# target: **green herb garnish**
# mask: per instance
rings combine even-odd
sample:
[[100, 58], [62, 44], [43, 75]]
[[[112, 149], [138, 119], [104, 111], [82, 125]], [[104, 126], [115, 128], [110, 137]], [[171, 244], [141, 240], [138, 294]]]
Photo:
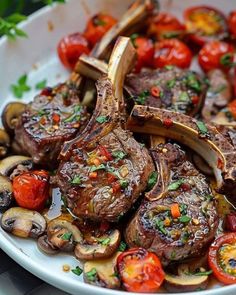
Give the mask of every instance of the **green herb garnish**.
[[64, 122], [69, 123], [67, 122], [71, 122], [75, 120], [75, 121], [79, 121], [80, 119], [80, 113], [82, 106], [78, 105], [79, 106], [75, 106], [73, 112], [73, 114], [69, 116], [69, 117], [64, 120]]
[[31, 88], [28, 84], [27, 86], [27, 75], [25, 74], [23, 75], [18, 79], [17, 84], [15, 84], [11, 85], [11, 91], [13, 92], [14, 96], [18, 98], [22, 98], [25, 91], [26, 92], [27, 92], [31, 90]]
[[201, 85], [201, 83], [194, 74], [189, 74], [187, 77], [186, 83], [187, 85], [188, 86], [194, 90], [198, 93], [200, 93], [202, 88]]
[[220, 60], [220, 64], [227, 67], [231, 67], [233, 63], [232, 61], [233, 57], [233, 54], [231, 53], [227, 53], [225, 54], [222, 56], [221, 56]]
[[174, 182], [169, 185], [167, 189], [169, 190], [167, 191], [174, 191], [178, 189], [184, 182], [184, 180], [182, 179], [179, 180]]
[[89, 282], [90, 280], [91, 282], [95, 281], [96, 275], [97, 275], [97, 271], [96, 268], [92, 268], [89, 272], [85, 273], [86, 276]]
[[82, 181], [81, 182], [81, 177], [78, 175], [76, 175], [71, 182], [71, 184], [75, 184], [80, 185]]
[[27, 34], [22, 30], [17, 27], [17, 24], [22, 21], [27, 19], [27, 17], [23, 15], [18, 13], [15, 13], [11, 15], [4, 19], [2, 18], [0, 18], [0, 35], [5, 35], [10, 39], [15, 40], [17, 36], [18, 37], [27, 37]]
[[172, 79], [166, 82], [168, 83], [166, 84], [169, 89], [173, 88], [174, 87], [176, 83], [176, 79]]
[[65, 3], [65, 0], [43, 0], [43, 3], [47, 5], [51, 5], [56, 2], [59, 3]]
[[101, 124], [107, 122], [109, 122], [109, 116], [100, 116], [96, 118], [96, 121]]
[[182, 243], [184, 243], [185, 244], [188, 240], [190, 236], [190, 233], [188, 231], [184, 231], [182, 235], [181, 234], [181, 239]]
[[110, 238], [101, 238], [96, 240], [102, 245], [106, 246], [110, 244], [111, 240]]
[[178, 220], [182, 223], [188, 223], [191, 219], [192, 218], [186, 215], [184, 215], [178, 218]]
[[187, 92], [181, 92], [180, 97], [179, 95], [179, 100], [185, 102], [189, 100], [189, 96]]
[[107, 167], [103, 164], [98, 165], [100, 166], [94, 166], [96, 165], [91, 166], [90, 171], [91, 172], [97, 171], [100, 170], [105, 170], [106, 168]]
[[170, 65], [166, 65], [164, 68], [168, 70], [171, 70], [175, 67], [171, 65]]
[[127, 180], [121, 180], [123, 179], [119, 180], [120, 185], [122, 189], [123, 189], [127, 188], [129, 183], [128, 182]]
[[80, 276], [83, 272], [83, 270], [78, 266], [76, 266], [76, 268], [71, 270], [75, 275]]
[[64, 233], [60, 238], [63, 240], [68, 241], [71, 239], [72, 235], [72, 233], [70, 232], [66, 232], [68, 233]]
[[153, 171], [149, 176], [147, 187], [147, 190], [151, 190], [153, 188], [157, 181], [158, 173], [157, 171]]
[[35, 88], [38, 90], [44, 89], [46, 87], [47, 81], [45, 78], [44, 80], [43, 80], [39, 82], [35, 85]]
[[151, 93], [147, 90], [145, 90], [142, 92], [137, 96], [134, 96], [130, 98], [134, 99], [135, 103], [137, 104], [144, 105], [147, 99], [150, 94]]
[[213, 271], [211, 270], [207, 271], [192, 273], [192, 274], [196, 276], [207, 276], [213, 273]]
[[127, 244], [123, 241], [121, 241], [119, 246], [118, 249], [119, 252], [124, 252], [126, 250], [127, 246]]
[[186, 214], [187, 212], [187, 208], [189, 207], [185, 204], [181, 204], [179, 205], [181, 214]]
[[112, 156], [119, 160], [120, 160], [126, 157], [128, 155], [126, 153], [120, 150], [118, 150], [113, 152], [112, 151]]
[[196, 124], [198, 128], [200, 134], [203, 135], [207, 135], [208, 131], [208, 130], [204, 122], [200, 121], [197, 121]]
[[105, 26], [106, 24], [106, 22], [105, 21], [101, 19], [97, 16], [98, 17], [94, 17], [93, 20], [93, 24], [96, 26]]
[[137, 46], [136, 41], [137, 37], [138, 39], [139, 34], [135, 33], [130, 36], [131, 41], [136, 49]]
[[156, 218], [155, 221], [156, 228], [162, 233], [165, 235], [167, 234], [167, 232], [165, 228], [164, 229], [164, 225], [163, 221], [162, 221], [158, 218]]
[[168, 39], [175, 38], [179, 36], [181, 34], [178, 32], [167, 32], [163, 34], [162, 33], [162, 37]]

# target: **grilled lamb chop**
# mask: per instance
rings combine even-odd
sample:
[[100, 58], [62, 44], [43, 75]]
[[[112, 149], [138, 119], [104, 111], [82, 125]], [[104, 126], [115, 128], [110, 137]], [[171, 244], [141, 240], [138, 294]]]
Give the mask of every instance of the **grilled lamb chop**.
[[[127, 76], [125, 81], [126, 89], [130, 95], [130, 99], [132, 99], [135, 104], [144, 105], [166, 109], [191, 115], [191, 116], [196, 115], [205, 100], [206, 86], [199, 74], [189, 70], [185, 70], [174, 67], [165, 67], [167, 68], [145, 71], [138, 74], [130, 74]], [[152, 91], [153, 87], [157, 88], [155, 92]]]
[[28, 104], [19, 121], [15, 129], [15, 140], [27, 154], [31, 155], [34, 162], [44, 165], [50, 168], [54, 168], [57, 164], [57, 159], [63, 143], [73, 138], [81, 131], [81, 127], [87, 122], [88, 118], [86, 107], [80, 105], [77, 86], [71, 81], [69, 81], [53, 88], [49, 88], [42, 91], [42, 93], [34, 98], [34, 101]]
[[228, 139], [223, 135], [216, 126], [199, 121], [183, 114], [162, 109], [140, 106], [135, 106], [132, 111], [128, 124], [128, 129], [134, 132], [148, 133], [160, 136], [167, 136], [172, 139], [179, 141], [189, 147], [202, 156], [213, 170], [217, 183], [217, 187], [220, 193], [225, 194], [235, 202], [236, 190], [236, 149]]
[[[130, 247], [143, 247], [157, 254], [164, 265], [172, 261], [177, 261], [199, 255], [204, 247], [214, 238], [218, 224], [218, 217], [212, 194], [204, 176], [198, 172], [190, 162], [186, 161], [185, 153], [177, 144], [160, 144], [157, 148], [153, 149], [151, 153], [156, 164], [158, 173], [157, 182], [151, 191], [146, 194], [146, 198], [143, 202], [128, 226], [125, 232], [125, 237], [127, 242]], [[171, 205], [178, 204], [181, 216], [172, 216]]]
[[57, 173], [58, 184], [63, 194], [67, 199], [69, 207], [74, 215], [84, 218], [88, 218], [96, 220], [107, 220], [112, 222], [116, 221], [131, 208], [131, 207], [145, 188], [150, 174], [154, 169], [152, 160], [146, 148], [141, 146], [133, 137], [131, 133], [122, 128], [123, 119], [122, 110], [124, 105], [123, 100], [123, 84], [125, 76], [132, 65], [134, 64], [135, 50], [128, 38], [123, 37], [119, 39], [113, 51], [108, 68], [108, 75], [103, 77], [97, 81], [97, 89], [98, 95], [96, 108], [89, 123], [81, 135], [73, 141], [66, 143], [61, 153], [62, 160]]

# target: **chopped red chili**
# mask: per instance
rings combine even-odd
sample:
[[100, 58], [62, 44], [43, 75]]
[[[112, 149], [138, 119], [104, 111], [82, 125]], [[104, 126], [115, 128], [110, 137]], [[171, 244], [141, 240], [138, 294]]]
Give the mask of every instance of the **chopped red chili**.
[[224, 164], [222, 160], [219, 158], [218, 157], [217, 164], [217, 168], [221, 170], [223, 169], [223, 164]]
[[181, 189], [184, 191], [189, 191], [191, 189], [191, 185], [188, 183], [185, 183], [181, 184]]
[[191, 100], [193, 104], [198, 104], [199, 102], [199, 96], [195, 95], [193, 96], [192, 96]]
[[59, 115], [55, 113], [52, 114], [52, 119], [54, 124], [59, 124], [60, 120], [60, 115]]
[[113, 193], [116, 193], [120, 191], [121, 187], [119, 182], [115, 182], [112, 186]]
[[41, 125], [45, 125], [46, 124], [46, 120], [45, 116], [41, 118], [39, 122]]
[[111, 154], [105, 147], [100, 145], [99, 148], [100, 154], [105, 157], [106, 157], [107, 161], [111, 161], [113, 159]]
[[152, 96], [156, 97], [160, 97], [160, 92], [161, 92], [159, 87], [155, 86], [154, 85], [151, 89], [151, 92]]
[[107, 178], [109, 183], [112, 183], [117, 179], [115, 175], [110, 173], [108, 173], [108, 177]]
[[173, 121], [169, 118], [167, 118], [163, 120], [163, 125], [167, 128], [169, 128], [173, 126]]

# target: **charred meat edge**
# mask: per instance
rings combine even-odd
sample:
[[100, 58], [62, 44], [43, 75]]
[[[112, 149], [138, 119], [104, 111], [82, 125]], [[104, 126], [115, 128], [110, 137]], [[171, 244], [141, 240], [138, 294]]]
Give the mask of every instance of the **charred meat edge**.
[[[229, 195], [235, 196], [236, 190], [236, 150], [223, 135], [219, 132], [215, 126], [206, 123], [206, 124], [183, 114], [156, 108], [141, 106], [138, 105], [133, 108], [127, 124], [130, 131], [151, 134], [167, 137], [178, 141], [188, 146], [202, 156], [213, 170], [216, 179], [219, 192]], [[198, 127], [200, 123], [204, 130]], [[165, 125], [168, 121], [169, 126]], [[202, 131], [205, 134], [201, 134]]]

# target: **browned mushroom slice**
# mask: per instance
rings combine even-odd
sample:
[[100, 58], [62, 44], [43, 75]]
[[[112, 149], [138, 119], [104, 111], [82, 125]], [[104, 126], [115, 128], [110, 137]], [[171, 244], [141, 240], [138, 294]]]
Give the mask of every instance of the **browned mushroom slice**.
[[236, 150], [222, 134], [218, 131], [216, 127], [209, 124], [205, 124], [202, 122], [183, 114], [173, 112], [161, 109], [141, 106], [135, 106], [132, 111], [131, 115], [128, 122], [128, 127], [131, 131], [151, 134], [169, 137], [182, 143], [188, 146], [202, 156], [212, 169], [213, 169], [219, 191], [226, 194], [235, 195], [236, 185]]
[[10, 146], [10, 138], [9, 136], [4, 129], [0, 129], [0, 158], [2, 158], [6, 156], [8, 152], [8, 150]]
[[124, 35], [128, 36], [133, 33], [138, 31], [139, 28], [145, 26], [146, 20], [148, 16], [159, 8], [158, 1], [152, 0], [136, 0], [131, 6], [122, 17], [117, 24], [116, 24], [106, 33], [102, 39], [94, 48], [91, 53], [92, 56], [97, 57], [101, 59], [105, 58], [110, 48], [110, 45], [116, 40], [118, 36]]
[[46, 228], [46, 222], [42, 215], [36, 211], [33, 211], [25, 209], [18, 207], [8, 209], [5, 213], [3, 213], [1, 220], [1, 227], [6, 231], [11, 233], [16, 236], [24, 238], [30, 237], [33, 238], [37, 238], [44, 233], [44, 232]]
[[207, 272], [204, 268], [200, 268], [200, 270], [196, 272], [193, 273], [189, 272], [189, 270], [188, 265], [184, 264], [185, 265], [180, 265], [178, 268], [178, 275], [166, 274], [165, 277], [165, 281], [164, 285], [165, 289], [169, 292], [188, 292], [207, 289], [206, 288], [209, 280], [209, 273], [211, 272]]
[[117, 258], [121, 252], [116, 252], [111, 258], [107, 259], [92, 261], [85, 262], [84, 267], [84, 281], [90, 284], [108, 288], [111, 289], [118, 289], [120, 286], [120, 281], [116, 274], [116, 266]]
[[48, 241], [48, 239], [47, 235], [42, 235], [44, 236], [39, 237], [37, 241], [37, 245], [40, 251], [49, 255], [55, 255], [55, 254], [59, 253], [60, 250], [57, 248], [52, 244]]
[[74, 250], [75, 244], [76, 243], [82, 242], [82, 235], [78, 228], [70, 222], [62, 219], [57, 219], [50, 221], [47, 228], [47, 232], [48, 240], [53, 246], [61, 250], [61, 251], [70, 252]]
[[6, 105], [2, 113], [2, 121], [3, 125], [6, 130], [10, 135], [14, 134], [14, 129], [18, 121], [18, 119], [24, 111], [26, 106], [26, 104], [19, 102], [11, 102]]
[[4, 211], [9, 208], [12, 202], [13, 198], [13, 193], [12, 184], [10, 180], [6, 177], [2, 175], [0, 175], [0, 212]]
[[93, 238], [93, 243], [87, 243], [86, 239], [76, 245], [75, 252], [75, 256], [79, 259], [90, 260], [107, 258], [114, 254], [114, 253], [117, 249], [119, 247], [121, 236], [120, 237], [120, 232], [117, 230], [113, 230], [108, 233], [98, 238], [94, 237]]
[[0, 174], [4, 175], [5, 176], [16, 176], [21, 173], [28, 170], [32, 169], [33, 165], [32, 159], [26, 156], [14, 155], [15, 156], [10, 156], [0, 161]]

